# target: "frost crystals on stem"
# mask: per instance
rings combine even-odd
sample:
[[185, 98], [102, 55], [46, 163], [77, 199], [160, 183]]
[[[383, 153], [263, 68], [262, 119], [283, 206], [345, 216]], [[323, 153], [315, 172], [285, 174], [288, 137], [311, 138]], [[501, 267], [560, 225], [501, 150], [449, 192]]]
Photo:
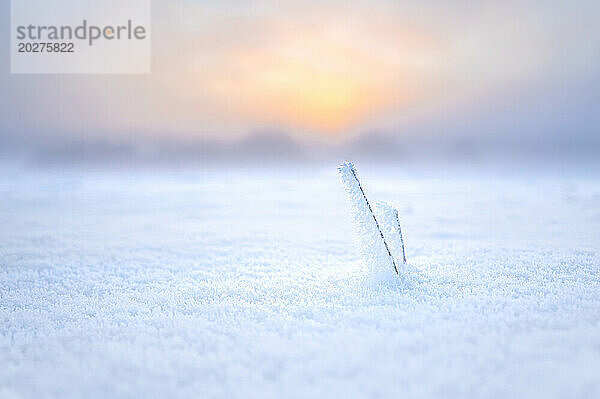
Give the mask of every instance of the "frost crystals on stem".
[[399, 274], [397, 263], [393, 256], [381, 226], [368, 200], [357, 175], [355, 168], [351, 162], [346, 162], [338, 167], [338, 172], [343, 183], [347, 195], [351, 205], [352, 213], [360, 244], [360, 250], [368, 265], [372, 274], [386, 273], [386, 269], [390, 266], [383, 266], [390, 263], [398, 276]]

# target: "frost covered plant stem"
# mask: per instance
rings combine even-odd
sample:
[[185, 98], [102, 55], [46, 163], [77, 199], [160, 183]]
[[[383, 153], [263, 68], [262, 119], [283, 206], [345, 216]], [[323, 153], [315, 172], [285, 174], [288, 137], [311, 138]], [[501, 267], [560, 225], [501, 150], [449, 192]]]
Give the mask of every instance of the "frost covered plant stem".
[[400, 223], [398, 212], [395, 208], [394, 213], [397, 225], [398, 233], [400, 238], [402, 253], [403, 259], [403, 263], [406, 264], [407, 263], [406, 258], [404, 242]]
[[391, 263], [396, 274], [399, 275], [398, 268], [387, 243], [379, 223], [363, 189], [352, 162], [346, 162], [338, 167], [338, 171], [351, 204], [359, 237], [362, 241], [361, 249], [371, 267], [372, 270], [377, 268], [378, 261], [377, 256], [372, 255], [378, 251], [376, 247], [381, 246], [373, 242], [371, 232], [373, 224], [379, 236], [387, 254], [387, 257]]

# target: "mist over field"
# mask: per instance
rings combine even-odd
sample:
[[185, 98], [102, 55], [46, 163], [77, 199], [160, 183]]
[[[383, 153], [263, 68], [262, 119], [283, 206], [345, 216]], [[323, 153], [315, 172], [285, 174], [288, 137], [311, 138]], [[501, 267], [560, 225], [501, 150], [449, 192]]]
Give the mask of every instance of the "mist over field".
[[[10, 74], [9, 40], [0, 43], [0, 398], [166, 398], [397, 397], [416, 398], [595, 398], [600, 396], [600, 116], [600, 33], [597, 2], [441, 1], [411, 4], [385, 0], [345, 2], [284, 1], [216, 2], [152, 1], [152, 73], [144, 75]], [[10, 32], [10, 3], [0, 4], [0, 32]], [[346, 168], [341, 180], [335, 170], [344, 161], [354, 162], [356, 177]], [[405, 245], [406, 263], [399, 254], [398, 243]]]
[[[153, 2], [152, 74], [142, 75], [9, 75], [9, 42], [0, 42], [0, 83], [0, 157], [35, 163], [94, 163], [107, 166], [119, 162], [170, 164], [186, 163], [199, 164], [276, 161], [338, 161], [352, 158], [397, 163], [419, 160], [436, 163], [493, 159], [502, 162], [568, 162], [595, 160], [600, 147], [598, 105], [600, 90], [599, 29], [594, 17], [599, 10], [596, 3], [582, 0], [566, 4], [544, 2], [481, 2], [476, 6], [444, 1], [415, 5], [379, 0], [371, 4], [334, 1], [329, 3], [289, 1], [280, 4], [264, 1], [230, 5], [181, 1]], [[10, 31], [9, 4], [2, 5], [0, 28]]]

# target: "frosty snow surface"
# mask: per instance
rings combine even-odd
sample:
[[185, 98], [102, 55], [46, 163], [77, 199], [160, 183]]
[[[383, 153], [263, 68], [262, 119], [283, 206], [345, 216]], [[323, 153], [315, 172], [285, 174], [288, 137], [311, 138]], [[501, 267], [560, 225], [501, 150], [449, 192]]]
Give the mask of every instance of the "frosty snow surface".
[[320, 173], [231, 171], [198, 173], [29, 173], [0, 171], [0, 398], [169, 398], [295, 398], [318, 397], [370, 398], [391, 397], [414, 398], [530, 398], [600, 398], [600, 178], [535, 174], [480, 176], [471, 171], [412, 173], [405, 171], [359, 167], [368, 199], [389, 201], [400, 213], [408, 263], [418, 270], [418, 283], [408, 287], [397, 277], [387, 284], [364, 284], [365, 265], [357, 249], [347, 199], [333, 167]]

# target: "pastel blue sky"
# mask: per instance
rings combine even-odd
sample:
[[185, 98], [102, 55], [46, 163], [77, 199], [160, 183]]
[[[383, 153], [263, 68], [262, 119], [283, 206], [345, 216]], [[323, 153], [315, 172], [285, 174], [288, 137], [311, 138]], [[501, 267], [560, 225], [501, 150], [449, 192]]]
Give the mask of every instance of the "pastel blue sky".
[[[406, 2], [392, 1], [238, 1], [216, 2], [186, 0], [152, 1], [152, 74], [147, 76], [9, 75], [8, 40], [2, 42], [1, 54], [0, 133], [7, 142], [29, 137], [47, 141], [69, 139], [102, 139], [140, 143], [155, 140], [204, 139], [234, 141], [253, 131], [275, 131], [290, 135], [301, 141], [343, 142], [358, 134], [377, 130], [406, 141], [422, 135], [484, 137], [574, 137], [583, 141], [597, 137], [600, 51], [599, 3], [592, 1], [487, 1], [481, 2], [453, 1]], [[2, 31], [9, 35], [9, 4], [2, 3]]]

